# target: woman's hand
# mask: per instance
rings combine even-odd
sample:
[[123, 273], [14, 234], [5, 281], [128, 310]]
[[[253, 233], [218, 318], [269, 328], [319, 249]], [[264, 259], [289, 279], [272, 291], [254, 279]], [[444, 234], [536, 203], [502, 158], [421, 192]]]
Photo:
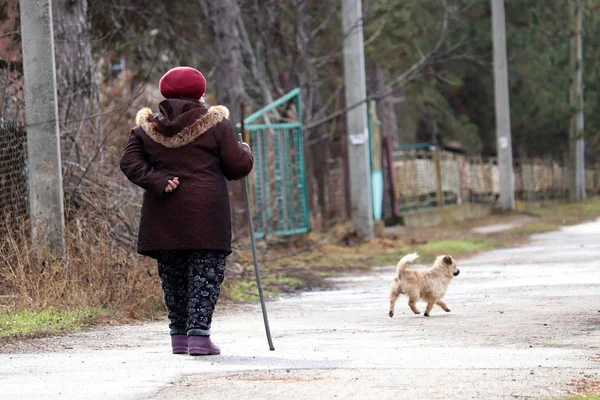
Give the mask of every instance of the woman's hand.
[[166, 193], [170, 193], [177, 189], [178, 185], [179, 185], [179, 181], [178, 177], [174, 177], [173, 179], [168, 181], [168, 185], [166, 186], [165, 191]]
[[248, 150], [251, 150], [249, 144], [245, 142], [241, 142], [242, 146], [246, 147]]

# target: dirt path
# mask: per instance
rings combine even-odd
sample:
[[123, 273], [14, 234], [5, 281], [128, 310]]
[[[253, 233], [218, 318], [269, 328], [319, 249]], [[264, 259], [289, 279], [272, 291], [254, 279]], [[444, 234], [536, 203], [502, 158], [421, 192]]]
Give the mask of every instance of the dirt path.
[[497, 250], [460, 262], [461, 274], [450, 287], [446, 300], [453, 311], [447, 314], [435, 308], [431, 319], [410, 314], [405, 298], [400, 298], [394, 319], [387, 316], [387, 288], [392, 268], [378, 268], [368, 275], [337, 278], [338, 291], [308, 293], [269, 303], [269, 310], [276, 351], [268, 351], [259, 307], [247, 306], [219, 313], [213, 327], [215, 341], [224, 349], [221, 357], [197, 358], [170, 355], [164, 323], [120, 327], [30, 342], [3, 348], [0, 357], [0, 394], [11, 399], [31, 398], [146, 399], [210, 398], [215, 399], [365, 399], [472, 399], [559, 398], [576, 391], [600, 385], [600, 221], [536, 236], [529, 245], [515, 249]]

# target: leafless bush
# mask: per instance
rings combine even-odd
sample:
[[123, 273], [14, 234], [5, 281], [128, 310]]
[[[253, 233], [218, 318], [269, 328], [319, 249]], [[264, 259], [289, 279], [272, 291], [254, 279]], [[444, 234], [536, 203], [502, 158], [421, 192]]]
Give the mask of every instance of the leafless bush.
[[100, 307], [114, 311], [118, 314], [140, 317], [152, 316], [153, 311], [160, 309], [161, 301], [160, 287], [154, 264], [136, 255], [134, 251], [123, 246], [117, 246], [111, 234], [109, 224], [102, 214], [93, 215], [91, 211], [87, 219], [78, 218], [68, 221], [66, 240], [69, 254], [66, 258], [54, 258], [46, 248], [33, 248], [28, 235], [28, 230], [25, 224], [19, 229], [9, 229], [7, 234], [0, 240], [0, 292], [7, 300], [4, 305], [11, 309], [25, 308], [40, 309], [49, 307], [72, 308], [85, 306]]

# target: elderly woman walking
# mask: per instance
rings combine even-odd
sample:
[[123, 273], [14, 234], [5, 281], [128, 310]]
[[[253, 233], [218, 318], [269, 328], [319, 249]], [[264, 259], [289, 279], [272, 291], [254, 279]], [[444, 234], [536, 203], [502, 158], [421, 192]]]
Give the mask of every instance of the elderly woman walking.
[[149, 109], [140, 110], [121, 159], [121, 169], [130, 181], [145, 189], [139, 229], [138, 246], [139, 253], [156, 259], [168, 314], [173, 354], [218, 355], [221, 351], [210, 339], [212, 318], [223, 281], [227, 256], [231, 253], [231, 225], [229, 199], [226, 180], [238, 180], [248, 175], [254, 165], [249, 145], [239, 142], [228, 120], [229, 112], [224, 106], [205, 107], [201, 101], [206, 89], [206, 80], [199, 71], [188, 67], [178, 67], [167, 72], [160, 80], [159, 89], [165, 100], [158, 105], [159, 113], [154, 113]]

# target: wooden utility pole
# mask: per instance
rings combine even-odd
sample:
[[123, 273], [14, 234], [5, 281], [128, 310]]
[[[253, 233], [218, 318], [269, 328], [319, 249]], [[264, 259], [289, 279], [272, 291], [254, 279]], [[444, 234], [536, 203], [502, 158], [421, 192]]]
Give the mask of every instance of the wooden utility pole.
[[52, 18], [52, 0], [20, 0], [20, 13], [23, 56], [27, 134], [28, 170], [28, 181], [30, 208], [32, 224], [32, 237], [35, 248], [46, 246], [56, 255], [65, 255], [64, 214], [62, 176], [56, 82], [56, 74]]
[[497, 145], [498, 161], [500, 184], [500, 201], [502, 209], [507, 210], [515, 210], [513, 165], [511, 129], [508, 75], [506, 41], [504, 0], [491, 0], [492, 12], [493, 52], [495, 94], [495, 107], [497, 131]]
[[371, 240], [374, 236], [374, 227], [371, 188], [370, 149], [369, 134], [367, 122], [366, 83], [362, 11], [361, 0], [342, 0], [342, 21], [344, 40], [344, 68], [345, 98], [347, 106], [360, 103], [360, 105], [350, 110], [346, 114], [348, 140], [347, 142], [350, 182], [351, 214], [354, 228], [358, 235]]
[[570, 51], [571, 88], [570, 93], [570, 104], [574, 111], [570, 122], [569, 139], [570, 201], [583, 201], [586, 197], [584, 153], [584, 134], [583, 69], [582, 42], [582, 26], [583, 4], [582, 0], [569, 0], [569, 11], [572, 29]]

